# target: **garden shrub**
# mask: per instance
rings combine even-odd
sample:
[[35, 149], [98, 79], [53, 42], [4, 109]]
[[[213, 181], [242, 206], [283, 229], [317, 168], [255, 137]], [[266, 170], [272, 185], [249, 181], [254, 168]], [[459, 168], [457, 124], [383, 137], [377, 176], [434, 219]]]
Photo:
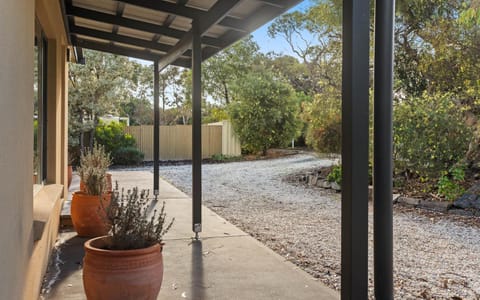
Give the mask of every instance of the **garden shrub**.
[[450, 201], [452, 201], [456, 199], [463, 194], [465, 190], [461, 184], [465, 178], [465, 173], [464, 168], [460, 167], [461, 166], [452, 167], [448, 172], [443, 172], [442, 175], [438, 181], [437, 186], [439, 195]]
[[341, 165], [337, 165], [333, 166], [330, 172], [327, 176], [326, 178], [328, 182], [334, 182], [340, 185], [341, 185], [342, 177], [342, 172]]
[[113, 161], [115, 164], [122, 165], [137, 165], [143, 162], [144, 157], [144, 153], [137, 149], [136, 147], [132, 146], [126, 146], [115, 150], [112, 154], [113, 156]]
[[454, 103], [450, 94], [430, 96], [426, 95], [416, 98], [405, 100], [397, 104], [394, 109], [394, 157], [397, 170], [403, 171], [407, 170], [429, 178], [439, 178], [442, 171], [447, 170], [465, 157], [472, 134], [471, 130], [465, 125], [462, 113], [458, 106]]
[[341, 112], [340, 108], [341, 104], [339, 97], [333, 97], [317, 94], [311, 103], [306, 104], [304, 108], [304, 119], [308, 125], [306, 136], [306, 143], [316, 151], [322, 153], [341, 153], [341, 133], [342, 129], [341, 116]]
[[251, 72], [235, 85], [233, 90], [234, 98], [228, 107], [228, 111], [232, 124], [234, 130], [241, 142], [242, 150], [247, 153], [255, 153], [261, 150], [265, 156], [268, 148], [275, 147], [280, 147], [288, 145], [292, 140], [298, 136], [300, 127], [300, 123], [297, 118], [298, 112], [298, 107], [292, 87], [289, 84], [278, 78], [273, 74], [265, 70], [262, 72]]
[[98, 143], [104, 146], [106, 151], [112, 153], [114, 150], [122, 147], [135, 146], [135, 139], [129, 134], [124, 133], [125, 124], [117, 122], [111, 122], [107, 124], [100, 122], [95, 131], [95, 138]]
[[[125, 125], [123, 123], [115, 122], [111, 122], [107, 124], [100, 122], [95, 131], [95, 138], [98, 144], [103, 145], [107, 153], [110, 153], [114, 164], [123, 164], [121, 165], [137, 164], [143, 161], [143, 153], [135, 147], [136, 142], [133, 136], [124, 132]], [[138, 160], [141, 155], [141, 161]]]

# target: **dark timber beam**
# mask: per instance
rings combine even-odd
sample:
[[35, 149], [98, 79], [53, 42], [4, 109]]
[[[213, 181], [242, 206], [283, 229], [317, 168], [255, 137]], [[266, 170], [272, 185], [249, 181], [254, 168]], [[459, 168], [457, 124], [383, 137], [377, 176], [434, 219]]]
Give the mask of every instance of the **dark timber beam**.
[[[136, 20], [100, 12], [70, 5], [67, 4], [66, 9], [66, 13], [69, 17], [69, 23], [73, 25], [73, 17], [75, 16], [90, 20], [92, 20], [137, 30], [155, 34], [162, 35], [178, 39], [182, 38], [186, 32], [164, 26]], [[202, 37], [202, 44], [218, 48], [222, 48], [223, 44], [215, 39], [207, 37]]]
[[72, 45], [88, 49], [106, 52], [119, 55], [127, 56], [140, 59], [152, 61], [159, 58], [155, 56], [150, 53], [146, 51], [135, 50], [123, 47], [112, 45], [108, 43], [103, 43], [85, 40], [86, 39], [76, 38], [72, 37]]
[[154, 138], [153, 136], [154, 144], [154, 153], [153, 157], [154, 161], [154, 180], [153, 189], [156, 200], [159, 194], [159, 135], [160, 127], [159, 129], [160, 124], [159, 107], [159, 77], [158, 60], [155, 60], [154, 63], [154, 132]]
[[[168, 15], [164, 22], [163, 22], [162, 26], [167, 27], [169, 27], [174, 20], [175, 20], [176, 16], [174, 15]], [[155, 35], [152, 39], [153, 42], [158, 42], [162, 35], [159, 34], [155, 34]]]
[[258, 0], [261, 2], [268, 5], [277, 7], [282, 8], [288, 6], [291, 1], [287, 0]]
[[[127, 56], [140, 59], [152, 61], [157, 60], [162, 57], [160, 54], [157, 55], [151, 52], [133, 49], [128, 48], [115, 45], [112, 45], [108, 43], [103, 43], [92, 41], [87, 40], [79, 38], [72, 38], [72, 45], [84, 48], [89, 49], [106, 52], [119, 55]], [[188, 68], [192, 67], [190, 59], [182, 58], [178, 58], [173, 64], [177, 66]]]
[[[296, 1], [289, 6], [281, 8], [268, 6], [263, 6], [257, 10], [255, 14], [249, 17], [244, 20], [236, 19], [231, 19], [234, 20], [234, 24], [231, 25], [236, 28], [227, 32], [218, 39], [224, 43], [223, 47], [227, 47], [245, 36], [267, 22], [283, 12], [301, 1]], [[203, 58], [205, 60], [212, 56], [219, 51], [215, 49], [204, 49]], [[219, 25], [223, 25], [227, 19], [223, 19], [223, 20], [219, 22]], [[241, 27], [241, 30], [238, 28]]]
[[201, 179], [202, 159], [202, 145], [201, 110], [201, 64], [202, 60], [201, 53], [202, 52], [200, 30], [199, 26], [194, 21], [193, 25], [192, 34], [193, 41], [192, 50], [192, 202], [192, 229], [195, 234], [196, 239], [198, 239], [198, 233], [202, 231], [202, 183]]
[[[77, 34], [96, 38], [101, 39], [108, 41], [117, 42], [128, 45], [136, 47], [141, 47], [146, 48], [150, 50], [156, 50], [161, 51], [166, 53], [172, 49], [172, 46], [141, 39], [131, 37], [107, 32], [74, 25], [70, 28], [71, 34]], [[191, 57], [191, 51], [187, 50], [184, 54], [185, 57]]]
[[192, 19], [196, 19], [203, 16], [205, 11], [198, 9], [188, 7], [174, 3], [167, 2], [163, 1], [141, 0], [120, 0], [123, 2], [132, 5], [162, 12], [178, 16], [180, 16]]
[[236, 31], [243, 36], [251, 32], [259, 27], [287, 10], [297, 4], [301, 2], [300, 0], [294, 1], [289, 1], [286, 0], [282, 1], [260, 1], [266, 4], [256, 10], [253, 15], [245, 19], [240, 19], [229, 17], [223, 19], [217, 24], [226, 27], [232, 30]]
[[369, 120], [369, 0], [343, 0], [343, 56], [342, 79], [342, 189], [341, 222], [341, 300], [360, 299], [368, 299], [368, 168]]
[[70, 29], [71, 33], [76, 34], [97, 38], [110, 41], [117, 42], [134, 46], [157, 50], [164, 52], [168, 52], [172, 47], [146, 40], [120, 35], [98, 30], [73, 25]]
[[374, 277], [375, 299], [393, 299], [393, 225], [392, 188], [393, 161], [392, 112], [393, 90], [393, 37], [395, 0], [376, 0], [375, 13], [375, 53], [374, 76], [374, 202]]
[[[71, 42], [69, 30], [69, 23], [70, 25], [69, 19], [67, 15], [67, 6], [68, 0], [66, 4], [64, 1], [60, 1], [61, 10], [64, 23], [65, 31], [67, 34], [67, 38], [68, 44], [71, 44]], [[69, 2], [71, 5], [71, 0]]]
[[[161, 70], [170, 64], [174, 62], [189, 49], [192, 47], [193, 37], [192, 31], [197, 30], [200, 37], [208, 31], [211, 27], [219, 22], [223, 18], [241, 1], [239, 0], [218, 0], [212, 7], [205, 15], [204, 17], [198, 20], [194, 20], [192, 23], [192, 29], [173, 47], [171, 51], [166, 54], [159, 62], [159, 69]], [[198, 28], [193, 28], [195, 26]]]
[[[125, 4], [121, 2], [117, 2], [116, 16], [121, 17], [122, 17], [125, 8]], [[116, 34], [117, 32], [118, 34], [119, 27], [118, 25], [114, 25], [113, 28], [112, 33]]]
[[159, 62], [159, 69], [160, 71], [164, 69], [166, 67], [174, 62], [188, 50], [191, 48], [192, 43], [193, 39], [193, 35], [191, 31], [190, 31], [164, 56], [162, 58]]
[[77, 63], [80, 64], [84, 65], [86, 61], [83, 53], [83, 49], [80, 47], [74, 47], [74, 49], [76, 60]]
[[[183, 6], [177, 4], [161, 1], [139, 0], [121, 0], [123, 2], [145, 8], [155, 10], [166, 13], [184, 17], [192, 19], [207, 19], [207, 11]], [[218, 24], [228, 27], [232, 29], [240, 31], [244, 31], [243, 26], [243, 21], [236, 18], [230, 17], [225, 17], [225, 20], [224, 20]], [[265, 0], [264, 2], [268, 5], [274, 7], [284, 7], [282, 4], [289, 1], [285, 0], [279, 0], [280, 4], [273, 0]]]

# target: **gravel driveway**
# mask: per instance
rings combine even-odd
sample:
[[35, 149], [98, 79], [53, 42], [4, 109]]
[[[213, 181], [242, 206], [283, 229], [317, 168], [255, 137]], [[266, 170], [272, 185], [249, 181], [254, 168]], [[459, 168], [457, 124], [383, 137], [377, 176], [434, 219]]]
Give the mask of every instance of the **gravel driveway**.
[[[332, 164], [331, 160], [318, 158], [308, 153], [275, 159], [220, 164], [208, 164], [203, 166], [203, 200], [205, 205], [258, 239], [332, 288], [340, 290], [340, 194], [318, 188], [309, 188], [293, 185], [281, 180], [287, 175], [303, 170]], [[459, 217], [435, 214], [425, 214], [412, 210], [401, 208], [395, 208], [394, 217], [394, 231], [395, 299], [480, 299], [480, 226], [470, 225]], [[186, 193], [191, 194], [191, 165], [182, 165], [178, 166], [161, 166], [160, 175]], [[370, 212], [370, 246], [369, 254], [371, 299], [373, 281], [372, 266], [373, 240], [372, 216]]]

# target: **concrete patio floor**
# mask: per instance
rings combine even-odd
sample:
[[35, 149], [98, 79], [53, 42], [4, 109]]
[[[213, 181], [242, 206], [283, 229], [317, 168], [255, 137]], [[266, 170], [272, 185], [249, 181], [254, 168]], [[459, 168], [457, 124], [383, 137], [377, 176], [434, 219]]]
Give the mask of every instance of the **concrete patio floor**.
[[[164, 278], [158, 299], [237, 299], [241, 300], [256, 299], [339, 299], [339, 294], [327, 287], [250, 236], [205, 207], [202, 212], [203, 226], [199, 241], [193, 240], [191, 220], [191, 198], [167, 182], [160, 180], [160, 200], [158, 206], [165, 200], [167, 215], [175, 218], [174, 226], [164, 238], [165, 245], [163, 250], [164, 262]], [[86, 299], [83, 291], [82, 274], [83, 243], [86, 239], [78, 237], [71, 229], [60, 234], [59, 250], [53, 258], [57, 263], [51, 265], [47, 274], [41, 299], [68, 300]], [[130, 188], [136, 186], [143, 188], [151, 188], [153, 175], [150, 171], [111, 171], [113, 180], [117, 180], [120, 187]], [[70, 190], [78, 190], [78, 178], [75, 178]], [[63, 213], [69, 214], [69, 204], [67, 200]]]

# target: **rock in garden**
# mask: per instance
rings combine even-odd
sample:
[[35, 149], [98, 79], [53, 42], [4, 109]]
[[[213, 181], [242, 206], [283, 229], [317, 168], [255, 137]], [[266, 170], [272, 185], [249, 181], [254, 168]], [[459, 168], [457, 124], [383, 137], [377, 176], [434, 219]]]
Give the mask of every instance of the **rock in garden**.
[[416, 206], [420, 203], [420, 199], [407, 197], [399, 197], [397, 201], [398, 203], [410, 206]]
[[337, 183], [335, 182], [331, 182], [331, 188], [337, 191], [340, 191], [341, 190], [341, 186]]
[[308, 184], [311, 185], [316, 185], [318, 179], [317, 175], [309, 175], [309, 177]]
[[327, 189], [331, 188], [331, 183], [327, 181], [323, 181], [322, 183], [322, 187]]
[[456, 200], [454, 201], [453, 206], [464, 209], [475, 208], [480, 209], [480, 197], [475, 194], [466, 193], [460, 197]]

